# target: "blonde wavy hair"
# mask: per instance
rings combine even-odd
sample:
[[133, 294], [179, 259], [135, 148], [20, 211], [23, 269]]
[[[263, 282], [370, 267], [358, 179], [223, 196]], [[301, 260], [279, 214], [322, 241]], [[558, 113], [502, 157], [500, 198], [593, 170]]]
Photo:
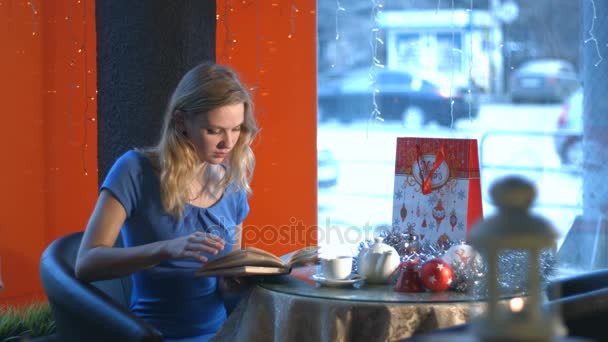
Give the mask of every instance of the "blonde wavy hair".
[[236, 73], [226, 66], [206, 62], [196, 66], [185, 74], [178, 84], [171, 97], [166, 110], [160, 140], [156, 146], [138, 150], [148, 157], [160, 175], [160, 192], [162, 205], [167, 212], [178, 217], [182, 216], [185, 204], [189, 201], [189, 188], [194, 172], [200, 161], [194, 146], [176, 123], [180, 112], [185, 120], [204, 115], [219, 107], [240, 103], [244, 103], [244, 120], [238, 140], [225, 161], [228, 165], [227, 172], [219, 184], [224, 188], [229, 184], [234, 184], [237, 190], [244, 190], [251, 195], [250, 183], [255, 165], [255, 158], [250, 146], [258, 131], [257, 125], [253, 114], [253, 105], [249, 93], [241, 83]]

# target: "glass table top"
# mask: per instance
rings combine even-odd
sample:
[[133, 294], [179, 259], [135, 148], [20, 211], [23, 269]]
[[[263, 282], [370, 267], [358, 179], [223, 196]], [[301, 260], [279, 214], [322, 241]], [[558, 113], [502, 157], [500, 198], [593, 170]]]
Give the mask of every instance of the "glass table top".
[[[264, 278], [258, 285], [263, 288], [272, 291], [291, 295], [316, 298], [320, 299], [341, 300], [362, 302], [405, 303], [468, 303], [485, 301], [485, 296], [454, 291], [450, 290], [442, 292], [430, 292], [412, 293], [395, 291], [392, 285], [374, 285], [363, 282], [337, 287], [324, 286], [316, 283], [309, 278], [316, 273], [316, 267], [305, 267], [296, 269], [289, 275]], [[520, 293], [509, 293], [501, 295], [502, 300], [525, 295]]]

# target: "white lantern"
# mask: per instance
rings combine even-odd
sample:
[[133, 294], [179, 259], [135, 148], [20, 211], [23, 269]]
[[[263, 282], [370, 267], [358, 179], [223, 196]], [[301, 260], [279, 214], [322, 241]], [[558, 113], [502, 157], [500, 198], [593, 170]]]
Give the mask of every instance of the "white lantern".
[[[555, 246], [557, 233], [546, 220], [529, 212], [529, 208], [536, 196], [535, 188], [530, 182], [518, 177], [511, 176], [500, 180], [491, 187], [490, 194], [493, 202], [497, 208], [496, 214], [481, 221], [472, 228], [470, 235], [470, 243], [486, 257], [488, 269], [487, 278], [488, 305], [486, 312], [473, 323], [473, 330], [481, 339], [528, 340], [542, 341], [551, 340], [556, 334], [553, 328], [553, 320], [542, 311], [541, 294], [540, 255], [542, 249]], [[498, 257], [500, 253], [508, 250], [522, 250], [527, 252], [529, 261], [527, 299], [523, 308], [518, 312], [499, 306]]]

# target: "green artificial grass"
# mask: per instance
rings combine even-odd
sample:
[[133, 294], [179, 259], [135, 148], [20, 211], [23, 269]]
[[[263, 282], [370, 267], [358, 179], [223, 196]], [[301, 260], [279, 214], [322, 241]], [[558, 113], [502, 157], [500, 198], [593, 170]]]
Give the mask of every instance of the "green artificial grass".
[[37, 302], [32, 304], [19, 307], [6, 306], [0, 308], [0, 341], [17, 341], [22, 337], [32, 337], [47, 336], [53, 334], [55, 330], [55, 322], [48, 302]]

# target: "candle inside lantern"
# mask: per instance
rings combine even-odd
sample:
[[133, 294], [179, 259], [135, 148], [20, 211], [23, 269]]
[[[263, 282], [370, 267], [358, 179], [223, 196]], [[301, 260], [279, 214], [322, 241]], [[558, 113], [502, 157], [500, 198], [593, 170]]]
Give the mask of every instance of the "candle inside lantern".
[[509, 307], [511, 311], [511, 312], [516, 313], [520, 312], [524, 309], [525, 303], [523, 298], [519, 297], [514, 297], [516, 298], [512, 298], [509, 302]]

